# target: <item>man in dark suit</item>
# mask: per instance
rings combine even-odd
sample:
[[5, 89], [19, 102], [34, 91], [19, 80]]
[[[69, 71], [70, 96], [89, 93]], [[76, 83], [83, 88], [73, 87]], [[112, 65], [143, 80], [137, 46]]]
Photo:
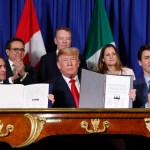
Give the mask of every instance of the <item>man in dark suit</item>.
[[[80, 80], [79, 82], [80, 77], [78, 75], [78, 71], [80, 63], [79, 56], [79, 50], [76, 48], [68, 47], [70, 48], [64, 48], [59, 51], [57, 57], [57, 65], [61, 73], [62, 74], [52, 79], [50, 83], [53, 85], [53, 89], [54, 97], [55, 100], [53, 104], [53, 109], [54, 107], [61, 108], [78, 108], [78, 105], [76, 105], [75, 99], [72, 93], [70, 80], [72, 79], [75, 81], [75, 85], [77, 89], [77, 90], [80, 94]], [[87, 136], [84, 137], [84, 135], [68, 135], [70, 136], [65, 137], [67, 136], [56, 137], [56, 139], [56, 140], [53, 141], [50, 139], [49, 141], [41, 142], [41, 145], [45, 145], [49, 144], [52, 145], [54, 144], [57, 148], [55, 141], [57, 140], [58, 145], [61, 145], [61, 147], [66, 148], [67, 143], [68, 145], [68, 141], [69, 139], [69, 144], [74, 147], [78, 148], [78, 145], [83, 146], [86, 148], [92, 147], [94, 146], [105, 145], [105, 148], [112, 149], [114, 150], [115, 149], [113, 144], [108, 138], [100, 137], [90, 138]]]
[[53, 105], [53, 107], [64, 108], [75, 108], [79, 106], [76, 106], [75, 100], [72, 94], [71, 90], [71, 86], [70, 79], [74, 79], [75, 80], [75, 84], [77, 88], [78, 92], [80, 92], [80, 84], [78, 76], [78, 69], [80, 64], [79, 55], [79, 51], [77, 48], [73, 48], [69, 47], [71, 48], [66, 48], [62, 49], [58, 52], [57, 59], [57, 65], [61, 73], [59, 76], [53, 78], [50, 82], [53, 86], [53, 92], [55, 101]]
[[[6, 79], [6, 67], [5, 62], [1, 55], [0, 56], [0, 84], [8, 84], [8, 81]], [[7, 150], [12, 149], [11, 145], [5, 142], [0, 141], [0, 150]]]
[[9, 83], [7, 79], [6, 81], [6, 65], [4, 60], [0, 54], [0, 84], [8, 84]]
[[149, 86], [150, 82], [149, 84], [150, 78], [150, 45], [144, 45], [140, 47], [138, 51], [138, 61], [140, 66], [142, 67], [143, 71], [143, 75], [135, 80], [133, 83], [134, 88], [136, 89], [136, 99], [133, 104], [133, 107], [140, 108], [140, 107], [145, 108], [150, 108], [150, 106], [148, 106], [148, 100]]
[[34, 67], [30, 66], [31, 65], [24, 64], [23, 60], [24, 58], [24, 51], [25, 45], [23, 40], [18, 38], [13, 38], [9, 40], [6, 43], [5, 47], [6, 53], [8, 57], [8, 59], [6, 61], [6, 77], [9, 81], [9, 83], [22, 84], [26, 85], [36, 83], [38, 82], [38, 78], [37, 73]]
[[[56, 76], [61, 74], [57, 66], [56, 62], [56, 58], [58, 53], [60, 49], [68, 47], [70, 47], [71, 43], [71, 32], [69, 28], [60, 28], [56, 29], [54, 37], [54, 43], [56, 44], [57, 48], [57, 50], [53, 52], [51, 52], [42, 56], [40, 60], [39, 67], [39, 82], [46, 82]], [[87, 65], [85, 59], [81, 56], [83, 55], [79, 55], [80, 63], [81, 61], [79, 68], [79, 75], [81, 72], [81, 68], [83, 68], [87, 69]]]

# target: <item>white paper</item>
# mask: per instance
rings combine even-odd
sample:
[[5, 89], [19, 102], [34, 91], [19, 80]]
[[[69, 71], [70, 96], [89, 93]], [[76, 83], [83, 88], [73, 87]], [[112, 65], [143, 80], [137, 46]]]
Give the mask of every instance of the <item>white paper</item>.
[[108, 108], [129, 108], [129, 99], [130, 101], [129, 97], [130, 83], [130, 76], [120, 76], [110, 75], [106, 75], [106, 79], [105, 94], [105, 106], [103, 107]]
[[12, 84], [7, 85], [5, 84], [0, 84], [0, 108], [21, 108], [22, 103], [23, 99], [23, 88], [24, 88], [23, 86], [19, 84], [15, 84], [15, 86]]
[[25, 85], [19, 84], [1, 84], [0, 87], [0, 108], [47, 108], [48, 106], [48, 98], [49, 84], [43, 83], [45, 84], [34, 84], [23, 86]]

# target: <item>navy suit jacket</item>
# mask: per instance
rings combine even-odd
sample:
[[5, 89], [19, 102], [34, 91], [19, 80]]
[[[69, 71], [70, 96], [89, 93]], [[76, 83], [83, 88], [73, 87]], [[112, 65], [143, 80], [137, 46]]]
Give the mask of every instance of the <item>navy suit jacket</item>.
[[[28, 72], [27, 76], [25, 78], [22, 82], [20, 82], [20, 78], [16, 80], [15, 80], [14, 84], [22, 84], [26, 85], [31, 84], [38, 83], [38, 76], [37, 72], [34, 67], [33, 67], [29, 65], [25, 65], [25, 71]], [[13, 71], [12, 73], [11, 67], [8, 60], [4, 63], [6, 63], [6, 79], [8, 80], [9, 77], [13, 76]]]
[[62, 76], [63, 75], [60, 75], [52, 79], [49, 83], [53, 85], [53, 92], [55, 99], [55, 101], [52, 107], [59, 108], [76, 108], [76, 105], [72, 94], [66, 82]]
[[133, 81], [133, 88], [136, 89], [136, 98], [134, 102], [133, 103], [133, 107], [136, 108], [141, 108], [139, 107], [144, 108], [145, 108], [145, 104], [147, 103], [148, 99], [148, 88], [143, 75], [142, 77], [141, 75], [141, 77]]
[[[57, 66], [56, 56], [56, 52], [52, 52], [47, 54], [46, 54], [41, 57], [39, 65], [39, 71], [38, 75], [39, 77], [39, 81], [40, 83], [49, 81], [50, 80], [59, 75], [61, 75], [61, 74]], [[87, 65], [85, 60], [82, 56], [82, 55], [79, 56], [80, 62], [80, 67], [79, 65], [78, 75], [82, 74], [81, 73], [82, 68], [87, 69]]]

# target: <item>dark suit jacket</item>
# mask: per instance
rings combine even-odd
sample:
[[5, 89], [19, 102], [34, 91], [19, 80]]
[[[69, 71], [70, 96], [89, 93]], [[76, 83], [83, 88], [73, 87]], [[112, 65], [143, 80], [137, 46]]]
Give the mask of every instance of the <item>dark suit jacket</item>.
[[[33, 67], [29, 65], [25, 65], [25, 71], [28, 72], [27, 76], [25, 78], [21, 83], [20, 80], [21, 79], [18, 79], [13, 83], [18, 84], [22, 84], [26, 85], [31, 84], [38, 83], [38, 76], [37, 72], [34, 67]], [[8, 80], [9, 77], [13, 76], [13, 71], [12, 73], [11, 67], [8, 60], [6, 62], [6, 79]]]
[[53, 85], [53, 92], [55, 99], [55, 101], [52, 107], [61, 108], [76, 108], [76, 105], [72, 94], [66, 82], [62, 76], [63, 75], [60, 75], [52, 79], [49, 83]]
[[141, 77], [133, 81], [133, 88], [136, 89], [136, 98], [134, 102], [133, 103], [133, 107], [136, 108], [141, 108], [139, 107], [145, 108], [145, 104], [147, 103], [148, 99], [148, 88], [143, 75], [142, 77], [141, 75]]
[[10, 84], [8, 80], [7, 79], [3, 81], [3, 84]]
[[[61, 74], [57, 66], [56, 59], [56, 52], [52, 52], [47, 54], [46, 54], [41, 57], [39, 65], [39, 71], [38, 75], [39, 77], [39, 81], [40, 83], [45, 82], [46, 82], [59, 75], [61, 75]], [[78, 74], [79, 75], [81, 74], [81, 70], [82, 68], [87, 69], [87, 65], [85, 60], [82, 56], [82, 55], [79, 56], [80, 60], [80, 64]]]

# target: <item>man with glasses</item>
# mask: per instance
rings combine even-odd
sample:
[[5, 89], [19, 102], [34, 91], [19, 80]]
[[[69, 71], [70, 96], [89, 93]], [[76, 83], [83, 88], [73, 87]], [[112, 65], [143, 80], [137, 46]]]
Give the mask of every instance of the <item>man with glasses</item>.
[[22, 84], [26, 85], [36, 83], [38, 82], [37, 75], [37, 73], [34, 67], [30, 66], [31, 65], [24, 64], [23, 60], [24, 58], [24, 51], [25, 45], [23, 40], [19, 38], [12, 38], [6, 42], [5, 49], [6, 53], [8, 57], [8, 59], [6, 61], [6, 77], [9, 81], [9, 83]]

